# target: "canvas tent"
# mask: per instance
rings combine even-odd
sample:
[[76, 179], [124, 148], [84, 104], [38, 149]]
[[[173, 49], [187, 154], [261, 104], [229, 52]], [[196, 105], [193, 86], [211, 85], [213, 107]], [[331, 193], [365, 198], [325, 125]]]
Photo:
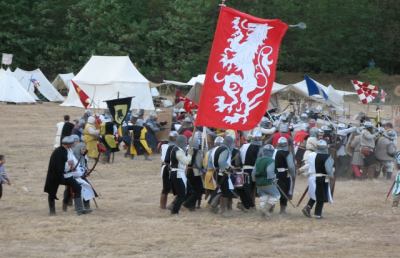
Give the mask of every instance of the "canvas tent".
[[34, 92], [34, 85], [32, 81], [33, 79], [38, 81], [40, 85], [38, 89], [43, 96], [48, 100], [54, 102], [60, 102], [64, 100], [64, 98], [53, 86], [47, 79], [41, 71], [42, 70], [38, 69], [31, 71], [27, 71], [17, 68], [13, 73], [14, 76], [27, 91], [36, 99], [38, 99]]
[[356, 93], [348, 91], [337, 90], [332, 87], [334, 86], [329, 85], [329, 87], [327, 87], [320, 83], [314, 80], [318, 87], [319, 86], [328, 96], [328, 100], [326, 101], [323, 97], [319, 95], [309, 96], [306, 80], [303, 80], [297, 83], [288, 85], [287, 91], [290, 91], [295, 93], [307, 99], [310, 99], [317, 102], [330, 105], [340, 110], [343, 108], [344, 100], [344, 96], [346, 96], [355, 95]]
[[56, 78], [53, 80], [52, 84], [59, 92], [63, 92], [67, 93], [69, 89], [69, 84], [71, 80], [75, 75], [72, 73], [68, 73], [66, 74], [58, 74]]
[[35, 100], [24, 88], [12, 75], [10, 72], [6, 72], [5, 70], [1, 69], [0, 70], [0, 101], [6, 102], [21, 103], [35, 103]]
[[[153, 103], [148, 80], [138, 71], [131, 61], [128, 56], [92, 56], [90, 59], [80, 71], [72, 80], [89, 96], [91, 103], [89, 108], [97, 108], [106, 109], [107, 107], [105, 100], [128, 97], [133, 97], [131, 107], [133, 109], [155, 110]], [[83, 107], [75, 91], [70, 90], [67, 97], [62, 106], [72, 106]]]

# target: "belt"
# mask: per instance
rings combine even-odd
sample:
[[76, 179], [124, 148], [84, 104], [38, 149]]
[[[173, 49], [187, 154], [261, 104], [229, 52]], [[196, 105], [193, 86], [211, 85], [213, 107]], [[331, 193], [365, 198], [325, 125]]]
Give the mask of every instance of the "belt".
[[253, 166], [245, 165], [244, 164], [243, 169], [252, 169], [255, 167]]
[[289, 170], [286, 168], [277, 168], [277, 170], [276, 168], [277, 172], [285, 172]]
[[316, 177], [325, 177], [329, 175], [326, 174], [317, 173], [313, 175]]

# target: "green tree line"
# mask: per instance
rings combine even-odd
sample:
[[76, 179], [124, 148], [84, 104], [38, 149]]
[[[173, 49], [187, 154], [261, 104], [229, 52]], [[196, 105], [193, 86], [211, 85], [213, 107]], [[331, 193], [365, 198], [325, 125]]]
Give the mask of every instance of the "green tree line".
[[[27, 70], [39, 67], [51, 78], [58, 73], [78, 71], [92, 55], [128, 55], [142, 73], [151, 80], [158, 81], [163, 79], [184, 80], [205, 71], [218, 15], [220, 1], [213, 0], [18, 0], [2, 0], [0, 4], [0, 52], [14, 54], [13, 68], [20, 67]], [[295, 24], [301, 21], [307, 24], [307, 30], [289, 29], [282, 43], [278, 68], [280, 71], [297, 72], [355, 74], [367, 67], [371, 59], [386, 74], [400, 74], [400, 1], [394, 0], [253, 0], [226, 0], [227, 5], [247, 13], [264, 18], [278, 18], [289, 24]]]

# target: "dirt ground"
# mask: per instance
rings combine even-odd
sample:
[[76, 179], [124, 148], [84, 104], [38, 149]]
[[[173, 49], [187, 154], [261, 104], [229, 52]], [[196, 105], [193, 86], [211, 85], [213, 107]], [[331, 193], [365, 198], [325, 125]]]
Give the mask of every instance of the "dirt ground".
[[[77, 216], [71, 209], [67, 212], [61, 211], [61, 201], [57, 201], [57, 217], [48, 217], [47, 194], [42, 192], [49, 159], [52, 149], [57, 122], [61, 121], [64, 114], [69, 114], [74, 118], [82, 115], [82, 109], [66, 108], [47, 103], [33, 105], [10, 105], [0, 104], [0, 153], [6, 155], [6, 169], [13, 184], [9, 186], [4, 185], [3, 197], [0, 201], [0, 257], [144, 257], [400, 257], [400, 237], [398, 233], [400, 225], [400, 212], [392, 212], [390, 200], [385, 203], [385, 195], [391, 183], [385, 180], [359, 181], [344, 180], [336, 182], [335, 203], [325, 207], [323, 220], [308, 219], [301, 214], [301, 210], [289, 207], [287, 216], [274, 215], [269, 221], [262, 220], [257, 212], [244, 214], [235, 209], [231, 218], [223, 218], [208, 211], [204, 206], [196, 212], [182, 211], [178, 217], [158, 208], [161, 185], [159, 156], [155, 155], [151, 161], [125, 159], [121, 152], [116, 155], [114, 165], [100, 164], [90, 179], [101, 196], [97, 200], [99, 208], [89, 215]], [[297, 180], [294, 198], [296, 203], [305, 188], [305, 177]], [[60, 199], [63, 188], [57, 193]]]

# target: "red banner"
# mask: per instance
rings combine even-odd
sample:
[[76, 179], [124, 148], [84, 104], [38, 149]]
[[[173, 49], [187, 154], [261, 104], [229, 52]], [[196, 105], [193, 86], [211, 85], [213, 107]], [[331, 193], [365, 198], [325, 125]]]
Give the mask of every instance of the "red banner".
[[75, 82], [71, 80], [72, 83], [85, 109], [90, 105], [90, 100], [88, 96]]
[[270, 20], [258, 18], [227, 7], [222, 7], [220, 13], [212, 47], [196, 120], [196, 124], [210, 127], [241, 130], [248, 130], [253, 128], [259, 123], [267, 108], [273, 83], [275, 79], [275, 75], [280, 43], [288, 27], [285, 23], [277, 19]]

